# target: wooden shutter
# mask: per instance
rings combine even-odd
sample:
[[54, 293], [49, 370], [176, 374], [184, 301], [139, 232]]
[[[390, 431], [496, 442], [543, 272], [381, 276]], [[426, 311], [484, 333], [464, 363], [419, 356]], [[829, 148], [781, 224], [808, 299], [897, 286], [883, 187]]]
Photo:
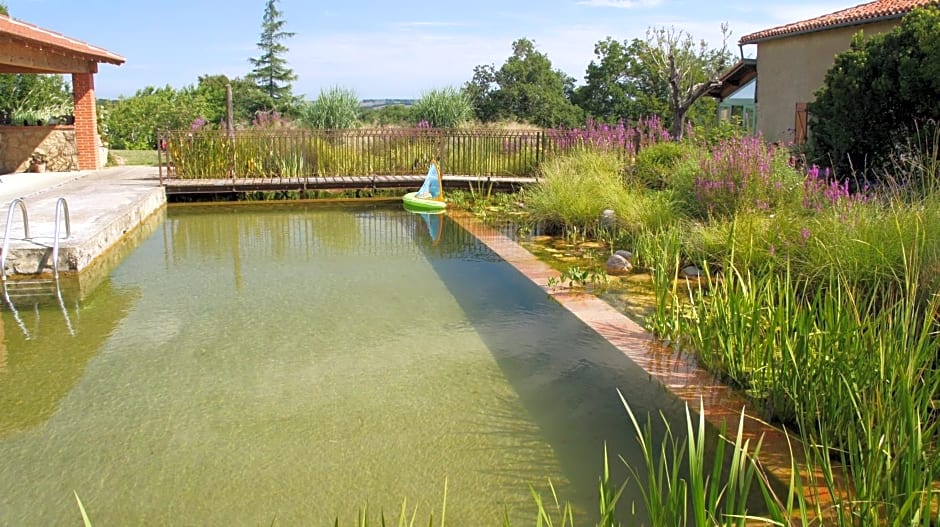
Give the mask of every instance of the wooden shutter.
[[795, 115], [794, 138], [795, 145], [801, 145], [805, 143], [807, 139], [808, 127], [808, 103], [802, 102], [796, 103]]

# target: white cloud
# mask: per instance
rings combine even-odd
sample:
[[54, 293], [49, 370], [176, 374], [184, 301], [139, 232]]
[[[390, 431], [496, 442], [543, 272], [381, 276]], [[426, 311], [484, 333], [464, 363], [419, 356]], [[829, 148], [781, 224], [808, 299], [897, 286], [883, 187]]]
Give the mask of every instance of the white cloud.
[[774, 4], [768, 5], [764, 11], [778, 21], [778, 25], [784, 25], [818, 17], [851, 7], [857, 2], [853, 2], [849, 5], [842, 3], [786, 4]]
[[[617, 40], [644, 38], [648, 26], [673, 26], [689, 31], [696, 39], [705, 39], [711, 47], [720, 46], [720, 20], [681, 18], [665, 15], [653, 15], [648, 17], [627, 17], [583, 24], [532, 24], [522, 36], [515, 26], [501, 28], [463, 29], [426, 23], [417, 24], [394, 24], [386, 30], [374, 32], [346, 31], [296, 36], [291, 43], [288, 62], [300, 78], [294, 84], [294, 91], [315, 99], [321, 89], [337, 86], [353, 89], [360, 98], [416, 98], [428, 90], [450, 86], [459, 87], [471, 79], [475, 65], [492, 64], [499, 68], [511, 54], [511, 42], [523, 36], [535, 42], [537, 49], [547, 55], [553, 67], [582, 82], [588, 64], [595, 59], [594, 44], [609, 36]], [[734, 52], [739, 25], [731, 22], [736, 34], [727, 43]]]
[[438, 28], [467, 27], [468, 24], [459, 22], [439, 21], [414, 21], [412, 22], [401, 22], [396, 24], [397, 27], [405, 29], [418, 28]]
[[576, 3], [580, 5], [585, 5], [593, 7], [607, 7], [628, 9], [654, 7], [661, 4], [662, 0], [581, 0]]
[[415, 98], [425, 91], [450, 86], [459, 87], [471, 78], [476, 65], [494, 63], [500, 65], [511, 52], [510, 41], [471, 35], [452, 35], [445, 33], [415, 33], [405, 32], [359, 33], [351, 32], [325, 35], [292, 42], [288, 61], [300, 79], [294, 84], [295, 92], [307, 94], [308, 98], [315, 98], [321, 89], [337, 85], [355, 90], [360, 98]]

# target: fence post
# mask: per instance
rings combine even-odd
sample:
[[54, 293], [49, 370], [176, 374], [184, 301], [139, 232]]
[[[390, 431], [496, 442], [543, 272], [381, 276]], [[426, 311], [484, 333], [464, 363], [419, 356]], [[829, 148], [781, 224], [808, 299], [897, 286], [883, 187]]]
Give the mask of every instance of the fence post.
[[542, 157], [543, 141], [543, 132], [538, 130], [537, 135], [536, 147], [535, 158], [535, 168], [538, 169], [542, 161], [543, 155]]
[[161, 186], [163, 185], [163, 164], [161, 152], [161, 145], [164, 139], [162, 134], [158, 134], [157, 145], [157, 154], [158, 168], [159, 178]]
[[450, 130], [451, 129], [444, 129], [439, 132], [438, 145], [438, 153], [437, 157], [439, 165], [444, 163], [444, 157], [446, 150], [446, 137]]

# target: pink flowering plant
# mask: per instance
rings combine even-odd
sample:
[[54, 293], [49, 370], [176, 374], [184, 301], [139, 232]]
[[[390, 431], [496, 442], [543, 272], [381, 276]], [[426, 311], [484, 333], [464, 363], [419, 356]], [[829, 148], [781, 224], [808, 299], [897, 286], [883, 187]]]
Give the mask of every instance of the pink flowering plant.
[[736, 137], [721, 141], [711, 149], [703, 148], [698, 165], [698, 170], [692, 182], [693, 202], [690, 212], [696, 217], [729, 217], [740, 211], [772, 211], [789, 204], [793, 198], [793, 191], [798, 187], [801, 176], [788, 162], [789, 156], [787, 150], [767, 144], [760, 136], [750, 137]]

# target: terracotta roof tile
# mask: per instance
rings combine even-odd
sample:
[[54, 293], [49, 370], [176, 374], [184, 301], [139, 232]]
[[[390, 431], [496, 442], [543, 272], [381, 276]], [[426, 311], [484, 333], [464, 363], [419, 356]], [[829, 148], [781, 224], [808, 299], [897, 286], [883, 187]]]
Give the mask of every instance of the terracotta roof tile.
[[878, 0], [810, 19], [768, 29], [740, 37], [739, 45], [751, 44], [770, 39], [796, 34], [820, 31], [836, 27], [866, 23], [874, 20], [898, 18], [917, 7], [938, 5], [938, 0]]
[[119, 65], [125, 62], [124, 58], [107, 50], [89, 44], [17, 19], [6, 16], [0, 14], [0, 35], [7, 36], [32, 42], [42, 46], [47, 46], [87, 57], [97, 61]]

